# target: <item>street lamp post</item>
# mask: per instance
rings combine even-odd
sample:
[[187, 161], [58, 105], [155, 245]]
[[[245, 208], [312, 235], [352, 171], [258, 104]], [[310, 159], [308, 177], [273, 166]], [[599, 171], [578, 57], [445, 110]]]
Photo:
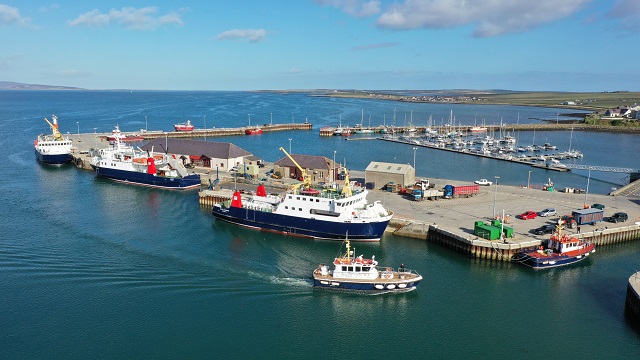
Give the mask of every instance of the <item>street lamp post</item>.
[[147, 116], [145, 116], [145, 132], [148, 131], [148, 125]]
[[496, 212], [496, 205], [497, 193], [498, 179], [501, 177], [497, 176], [494, 176], [495, 180], [495, 186], [494, 199], [493, 210], [492, 217], [495, 216]]
[[585, 198], [584, 205], [586, 208], [587, 204], [587, 198], [589, 189], [590, 177], [591, 168], [589, 168], [588, 173], [588, 179], [585, 194]]
[[532, 170], [528, 171], [528, 177], [527, 188], [530, 188], [530, 176], [532, 171], [530, 171]]
[[291, 148], [291, 144], [292, 138], [287, 139], [289, 140], [289, 154], [290, 154], [292, 153]]
[[204, 138], [206, 142], [207, 129], [206, 124], [206, 115], [204, 115]]
[[79, 122], [76, 122], [77, 126], [77, 133], [79, 136]]
[[272, 125], [272, 113], [270, 113], [270, 125]]
[[335, 184], [336, 179], [335, 164], [336, 152], [338, 151], [334, 150], [334, 154], [332, 168], [332, 178], [333, 176], [332, 182], [334, 182]]
[[413, 161], [414, 172], [415, 172], [416, 166], [416, 153], [417, 147], [413, 147], [414, 152]]

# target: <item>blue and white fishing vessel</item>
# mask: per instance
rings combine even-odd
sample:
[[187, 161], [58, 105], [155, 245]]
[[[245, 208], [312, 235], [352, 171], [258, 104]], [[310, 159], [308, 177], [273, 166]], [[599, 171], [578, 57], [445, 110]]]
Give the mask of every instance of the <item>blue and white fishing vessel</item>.
[[301, 171], [303, 182], [293, 186], [290, 191], [282, 195], [267, 195], [263, 185], [258, 186], [256, 195], [244, 196], [239, 192], [234, 193], [231, 201], [212, 206], [212, 213], [217, 219], [246, 227], [300, 237], [335, 240], [343, 240], [348, 232], [351, 241], [379, 241], [392, 217], [392, 212], [385, 209], [379, 201], [372, 204], [367, 203], [367, 190], [353, 191], [347, 174], [345, 178], [344, 185], [340, 193], [330, 189], [315, 189], [311, 187], [309, 175], [287, 154]]
[[181, 190], [198, 188], [201, 183], [199, 175], [189, 173], [180, 160], [173, 155], [149, 152], [124, 144], [116, 137], [114, 144], [108, 148], [99, 150], [98, 155], [91, 158], [90, 164], [98, 176], [110, 179], [119, 182], [165, 189]]
[[46, 118], [44, 118], [51, 128], [52, 134], [40, 134], [34, 142], [35, 155], [38, 161], [47, 164], [55, 164], [57, 165], [66, 163], [72, 161], [72, 139], [63, 137], [58, 129], [57, 116], [52, 114], [52, 123]]
[[346, 252], [334, 259], [332, 268], [324, 264], [320, 264], [313, 272], [314, 287], [318, 288], [347, 290], [378, 293], [387, 292], [406, 292], [414, 290], [423, 278], [415, 271], [404, 268], [404, 263], [397, 270], [390, 267], [381, 267], [385, 270], [378, 270], [378, 263], [373, 255], [371, 259], [364, 259], [362, 255], [354, 257], [355, 247], [352, 251], [349, 240], [345, 240]]

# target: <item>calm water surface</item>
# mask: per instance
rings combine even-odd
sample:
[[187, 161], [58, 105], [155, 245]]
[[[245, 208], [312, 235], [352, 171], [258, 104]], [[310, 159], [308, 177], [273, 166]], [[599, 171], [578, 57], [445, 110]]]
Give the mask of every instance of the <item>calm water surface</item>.
[[[421, 241], [387, 236], [378, 244], [356, 244], [356, 251], [395, 267], [402, 263], [426, 277], [417, 292], [371, 296], [312, 290], [309, 275], [318, 263], [332, 260], [340, 244], [277, 236], [216, 222], [206, 209], [198, 208], [196, 192], [180, 193], [139, 188], [96, 179], [92, 173], [69, 166], [53, 167], [37, 165], [31, 143], [37, 134], [48, 130], [41, 117], [58, 114], [63, 132], [109, 132], [117, 122], [126, 132], [142, 128], [170, 130], [172, 124], [190, 119], [198, 126], [219, 127], [247, 125], [249, 113], [256, 124], [269, 123], [271, 112], [275, 123], [310, 120], [314, 125], [334, 125], [360, 122], [362, 108], [377, 125], [390, 120], [395, 106], [397, 122], [412, 110], [414, 124], [422, 125], [430, 115], [447, 120], [451, 109], [461, 123], [472, 124], [477, 119], [529, 122], [555, 118], [558, 109], [410, 104], [260, 93], [177, 92], [0, 92], [0, 142], [7, 158], [0, 179], [4, 209], [0, 233], [0, 359], [71, 358], [167, 358], [325, 358], [354, 351], [371, 358], [575, 358], [577, 353], [590, 358], [640, 359], [640, 331], [624, 319], [624, 301], [628, 276], [640, 269], [639, 242], [603, 248], [593, 257], [575, 267], [537, 272], [512, 264], [478, 261]], [[278, 147], [288, 148], [290, 137], [293, 152], [335, 156], [351, 168], [361, 170], [372, 160], [412, 163], [412, 147], [378, 141], [346, 141], [334, 138], [319, 138], [316, 127], [312, 132], [285, 132], [252, 137], [224, 138], [271, 162], [283, 157]], [[498, 175], [507, 183], [516, 185], [527, 180], [529, 167], [420, 148], [417, 152], [417, 172], [429, 177], [467, 180]], [[586, 153], [580, 163], [621, 167], [639, 167], [637, 159], [610, 156], [612, 152], [638, 152], [638, 135], [573, 132], [572, 146]], [[551, 176], [558, 186], [586, 186], [586, 174], [563, 174], [534, 170], [531, 181], [541, 183]], [[591, 173], [590, 191], [606, 193], [621, 177]], [[562, 131], [535, 134], [535, 143], [549, 142], [568, 149], [570, 134]], [[533, 141], [533, 133], [519, 133], [520, 142]]]

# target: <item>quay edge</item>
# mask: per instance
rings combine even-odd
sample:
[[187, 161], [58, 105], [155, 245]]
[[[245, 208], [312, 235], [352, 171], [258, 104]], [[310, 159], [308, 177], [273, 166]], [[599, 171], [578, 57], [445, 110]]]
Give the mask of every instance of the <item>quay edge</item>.
[[625, 305], [625, 309], [626, 313], [630, 320], [634, 322], [636, 325], [640, 325], [640, 271], [634, 274], [629, 278], [628, 282], [626, 298]]

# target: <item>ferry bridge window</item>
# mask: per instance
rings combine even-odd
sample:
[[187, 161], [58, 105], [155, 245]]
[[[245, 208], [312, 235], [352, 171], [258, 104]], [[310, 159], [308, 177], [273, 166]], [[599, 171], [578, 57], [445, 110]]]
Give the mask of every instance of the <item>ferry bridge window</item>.
[[346, 266], [342, 266], [342, 271], [346, 271], [347, 269], [347, 267]]
[[356, 268], [355, 266], [355, 271], [358, 272], [362, 271], [361, 270], [361, 267], [357, 266]]
[[300, 208], [297, 210], [302, 211], [302, 208]]
[[348, 271], [353, 271], [353, 266], [349, 266], [348, 269]]
[[364, 272], [368, 272], [370, 269], [370, 267], [366, 266], [362, 268], [363, 273]]

